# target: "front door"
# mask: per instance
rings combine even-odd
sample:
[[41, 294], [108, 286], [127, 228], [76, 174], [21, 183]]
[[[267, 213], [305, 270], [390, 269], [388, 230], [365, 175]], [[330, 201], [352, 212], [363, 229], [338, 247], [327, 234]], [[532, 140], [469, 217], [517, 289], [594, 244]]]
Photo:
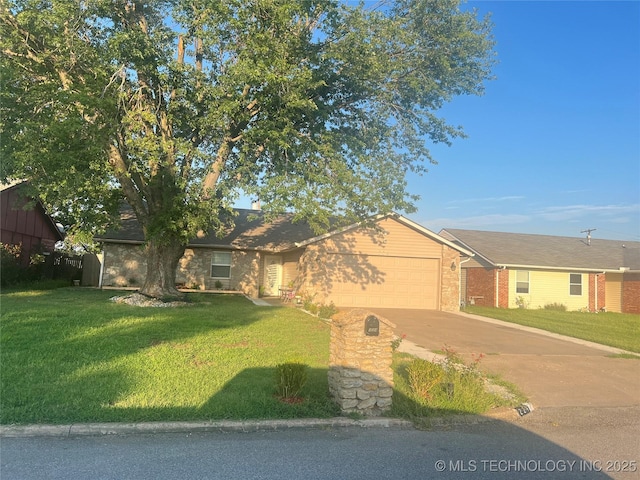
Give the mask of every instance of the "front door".
[[278, 296], [282, 280], [282, 256], [266, 255], [265, 259], [263, 284], [265, 296]]

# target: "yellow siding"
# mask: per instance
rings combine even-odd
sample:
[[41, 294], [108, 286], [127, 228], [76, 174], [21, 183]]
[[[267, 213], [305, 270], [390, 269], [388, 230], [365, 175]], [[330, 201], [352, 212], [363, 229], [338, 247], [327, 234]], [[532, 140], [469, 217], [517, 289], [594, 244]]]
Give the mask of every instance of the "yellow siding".
[[555, 272], [530, 270], [529, 281], [529, 294], [516, 293], [516, 270], [510, 270], [509, 275], [509, 308], [517, 308], [516, 300], [519, 296], [523, 298], [528, 308], [542, 308], [548, 304], [558, 303], [566, 306], [568, 310], [578, 310], [589, 307], [589, 288], [588, 281], [589, 275], [586, 273], [581, 274], [582, 278], [582, 295], [570, 295], [570, 274], [575, 272]]
[[605, 278], [605, 299], [606, 301], [605, 306], [607, 311], [612, 312], [622, 312], [622, 295], [623, 273], [606, 273]]
[[322, 248], [329, 253], [342, 253], [346, 252], [380, 256], [391, 256], [429, 258], [441, 258], [442, 248], [441, 244], [402, 224], [391, 218], [387, 218], [377, 224], [383, 230], [365, 229], [358, 229], [354, 231], [348, 231], [342, 234], [333, 236], [322, 242]]

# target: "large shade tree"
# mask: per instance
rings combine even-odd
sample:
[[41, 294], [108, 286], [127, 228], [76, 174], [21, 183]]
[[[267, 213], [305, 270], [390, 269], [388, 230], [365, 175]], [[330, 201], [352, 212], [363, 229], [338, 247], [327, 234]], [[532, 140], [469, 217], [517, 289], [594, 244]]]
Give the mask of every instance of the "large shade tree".
[[271, 212], [290, 211], [319, 230], [327, 227], [330, 216], [353, 221], [382, 211], [411, 211], [416, 197], [406, 191], [406, 174], [424, 172], [431, 161], [430, 143], [448, 143], [463, 132], [435, 115], [443, 103], [458, 95], [481, 93], [494, 61], [489, 19], [461, 9], [458, 0], [402, 0], [355, 6], [334, 0], [0, 0], [2, 179], [27, 178], [45, 201], [53, 204], [80, 229], [97, 229], [113, 217], [124, 199], [144, 229], [147, 275], [141, 292], [156, 297], [176, 296], [175, 270], [189, 240], [204, 230], [222, 229], [228, 208], [239, 193], [260, 199]]

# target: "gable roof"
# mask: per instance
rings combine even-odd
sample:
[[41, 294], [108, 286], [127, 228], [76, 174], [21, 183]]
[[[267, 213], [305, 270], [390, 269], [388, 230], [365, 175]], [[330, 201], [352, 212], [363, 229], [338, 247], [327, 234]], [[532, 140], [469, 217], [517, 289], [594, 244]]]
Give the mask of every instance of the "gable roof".
[[42, 201], [38, 198], [34, 198], [24, 195], [22, 190], [28, 182], [27, 180], [15, 180], [8, 183], [0, 183], [0, 193], [2, 196], [1, 204], [4, 204], [2, 214], [6, 214], [6, 208], [13, 209], [21, 208], [28, 202], [32, 200], [35, 202], [34, 209], [41, 217], [44, 223], [56, 239], [56, 241], [63, 241], [65, 236], [53, 218], [47, 213]]
[[[234, 225], [225, 229], [223, 236], [219, 237], [213, 232], [209, 232], [200, 237], [192, 238], [189, 243], [189, 247], [226, 248], [278, 252], [295, 248], [296, 242], [300, 242], [314, 235], [311, 228], [303, 222], [293, 223], [292, 219], [293, 215], [284, 215], [266, 223], [264, 212], [259, 210], [233, 209], [236, 215], [233, 219]], [[124, 207], [120, 214], [120, 228], [109, 230], [105, 234], [96, 236], [95, 240], [110, 243], [141, 244], [145, 242], [142, 228], [133, 211], [130, 207]]]
[[640, 270], [640, 242], [597, 239], [592, 238], [590, 244], [583, 238], [470, 230], [456, 229], [442, 229], [440, 235], [475, 252], [477, 256], [494, 266], [501, 267], [539, 268], [560, 270], [603, 271]]
[[[446, 245], [466, 256], [475, 256], [472, 251], [433, 232], [407, 218], [395, 213], [391, 213], [385, 215], [381, 214], [371, 219], [374, 223], [387, 218], [392, 219], [402, 224], [435, 241]], [[362, 223], [354, 223], [354, 224], [320, 235], [308, 239], [302, 242], [296, 243], [296, 246], [300, 247], [308, 245], [330, 237], [362, 226]]]
[[[212, 233], [208, 233], [199, 238], [192, 239], [189, 243], [189, 247], [229, 248], [240, 250], [256, 250], [279, 253], [303, 247], [321, 240], [359, 227], [364, 224], [357, 223], [330, 231], [321, 235], [316, 235], [306, 222], [293, 222], [293, 214], [281, 215], [270, 221], [266, 221], [264, 213], [258, 210], [235, 209], [234, 225], [226, 230], [221, 238]], [[145, 243], [143, 231], [131, 207], [125, 207], [121, 212], [121, 225], [119, 229], [107, 231], [104, 235], [96, 236], [95, 240], [110, 243], [137, 244]], [[473, 252], [432, 232], [410, 220], [396, 214], [378, 215], [371, 220], [375, 222], [390, 217], [428, 237], [445, 244], [465, 255], [472, 256]]]

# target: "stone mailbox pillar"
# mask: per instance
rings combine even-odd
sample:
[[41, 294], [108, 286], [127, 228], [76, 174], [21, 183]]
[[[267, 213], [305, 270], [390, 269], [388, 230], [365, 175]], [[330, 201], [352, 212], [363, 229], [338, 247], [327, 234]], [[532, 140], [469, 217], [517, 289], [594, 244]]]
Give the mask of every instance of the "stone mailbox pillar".
[[341, 409], [343, 413], [358, 413], [368, 416], [379, 415], [391, 407], [393, 388], [392, 349], [393, 332], [395, 325], [383, 317], [362, 309], [357, 309], [332, 317], [329, 371], [328, 377], [330, 393]]

